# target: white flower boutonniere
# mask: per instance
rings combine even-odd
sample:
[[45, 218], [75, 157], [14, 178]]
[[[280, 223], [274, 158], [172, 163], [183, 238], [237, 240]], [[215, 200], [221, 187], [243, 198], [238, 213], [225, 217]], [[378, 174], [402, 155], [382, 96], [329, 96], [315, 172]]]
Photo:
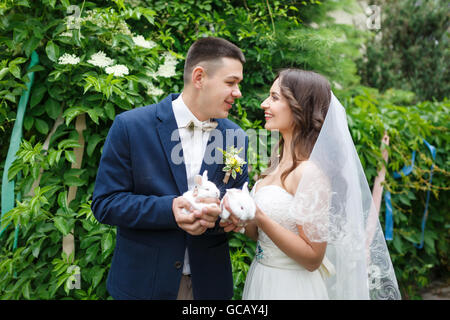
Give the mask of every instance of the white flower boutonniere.
[[237, 173], [241, 173], [241, 169], [244, 164], [246, 164], [246, 161], [245, 161], [240, 157], [237, 155], [241, 152], [242, 148], [241, 147], [238, 151], [234, 146], [230, 146], [232, 147], [227, 148], [227, 151], [222, 150], [221, 148], [216, 148], [223, 153], [224, 157], [225, 166], [222, 170], [226, 172], [226, 174], [223, 180], [224, 183], [228, 183], [228, 182], [230, 175], [235, 179], [236, 179], [236, 177]]

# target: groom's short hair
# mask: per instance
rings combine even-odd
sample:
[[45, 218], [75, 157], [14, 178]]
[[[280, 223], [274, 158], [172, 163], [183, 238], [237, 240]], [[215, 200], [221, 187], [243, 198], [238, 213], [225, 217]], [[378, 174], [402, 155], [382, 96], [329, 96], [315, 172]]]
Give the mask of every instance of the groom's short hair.
[[245, 63], [245, 58], [240, 48], [234, 44], [222, 38], [216, 37], [205, 37], [194, 42], [189, 49], [186, 57], [184, 69], [184, 83], [190, 83], [191, 79], [191, 74], [193, 70], [199, 63], [204, 62], [208, 63], [207, 71], [212, 75], [219, 65], [219, 64], [213, 62], [220, 62], [221, 58], [226, 58], [224, 57], [235, 59], [239, 61], [243, 64]]

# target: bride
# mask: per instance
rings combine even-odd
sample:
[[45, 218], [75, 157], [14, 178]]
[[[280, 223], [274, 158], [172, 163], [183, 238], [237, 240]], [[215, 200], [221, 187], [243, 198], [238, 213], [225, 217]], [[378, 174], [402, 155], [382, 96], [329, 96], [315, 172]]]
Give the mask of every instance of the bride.
[[[316, 73], [297, 69], [286, 69], [279, 73], [270, 90], [270, 95], [261, 105], [265, 113], [265, 129], [279, 131], [282, 136], [279, 143], [273, 150], [269, 167], [255, 184], [251, 192], [257, 206], [255, 218], [245, 226], [245, 234], [257, 242], [255, 257], [248, 272], [242, 299], [401, 299], [395, 275], [367, 181], [347, 126], [345, 110], [331, 91], [329, 82], [322, 76]], [[236, 225], [224, 225], [225, 231], [236, 230]]]

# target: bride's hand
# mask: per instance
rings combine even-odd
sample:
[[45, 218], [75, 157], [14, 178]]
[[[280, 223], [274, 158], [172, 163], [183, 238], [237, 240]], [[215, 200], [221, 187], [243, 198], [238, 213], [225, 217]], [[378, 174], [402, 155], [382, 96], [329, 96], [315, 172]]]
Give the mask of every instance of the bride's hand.
[[239, 232], [245, 225], [239, 218], [234, 215], [230, 207], [229, 206], [227, 197], [225, 196], [223, 201], [223, 205], [225, 209], [227, 209], [230, 213], [230, 215], [227, 222], [220, 222], [219, 226], [223, 227], [225, 232], [231, 232], [229, 231]]
[[255, 217], [253, 221], [255, 221], [256, 225], [260, 228], [261, 228], [261, 223], [262, 225], [263, 220], [267, 218], [267, 215], [256, 205]]

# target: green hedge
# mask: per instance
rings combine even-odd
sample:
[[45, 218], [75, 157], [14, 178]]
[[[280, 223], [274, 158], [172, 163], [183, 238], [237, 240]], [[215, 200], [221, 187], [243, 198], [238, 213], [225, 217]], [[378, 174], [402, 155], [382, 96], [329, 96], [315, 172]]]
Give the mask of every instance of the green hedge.
[[[425, 285], [433, 270], [446, 270], [448, 245], [448, 206], [445, 202], [448, 176], [447, 144], [448, 102], [427, 102], [411, 105], [411, 93], [391, 91], [381, 95], [374, 89], [359, 87], [354, 60], [359, 54], [358, 48], [364, 38], [360, 33], [347, 26], [335, 26], [326, 19], [325, 13], [338, 5], [333, 2], [305, 1], [235, 1], [191, 0], [180, 2], [126, 0], [79, 2], [81, 20], [67, 21], [67, 16], [76, 17], [76, 10], [67, 11], [71, 3], [67, 0], [3, 1], [0, 5], [0, 128], [1, 132], [0, 169], [2, 173], [19, 97], [27, 80], [26, 71], [27, 62], [34, 49], [39, 54], [40, 64], [34, 68], [35, 80], [25, 118], [23, 142], [8, 176], [16, 180], [16, 192], [22, 194], [22, 200], [2, 219], [2, 228], [9, 225], [0, 241], [0, 299], [109, 299], [105, 284], [115, 242], [115, 228], [99, 224], [92, 215], [90, 204], [95, 178], [104, 140], [115, 116], [123, 111], [157, 102], [169, 92], [179, 92], [182, 88], [183, 58], [192, 42], [203, 35], [213, 35], [227, 38], [242, 47], [248, 62], [244, 65], [243, 97], [229, 116], [245, 129], [262, 127], [262, 111], [259, 106], [267, 94], [277, 69], [291, 66], [318, 71], [346, 90], [335, 92], [346, 106], [351, 130], [370, 184], [382, 162], [379, 146], [383, 130], [388, 130], [391, 140], [387, 187], [392, 192], [395, 211], [394, 241], [388, 243], [402, 291], [407, 297], [414, 297], [417, 287]], [[231, 234], [230, 240], [236, 300], [241, 297], [246, 272], [254, 253], [254, 242], [239, 234]], [[422, 136], [438, 148], [432, 188], [433, 192], [423, 250], [417, 250], [412, 244], [418, 240], [430, 160], [429, 154], [420, 141]], [[86, 146], [81, 169], [71, 169], [79, 137], [75, 127], [76, 117], [86, 115], [87, 128], [84, 132]], [[128, 70], [128, 74], [121, 77], [108, 74], [106, 68], [96, 66], [89, 62], [94, 54], [100, 51]], [[399, 181], [391, 178], [392, 172], [407, 163], [413, 149], [418, 149], [417, 168], [413, 175]], [[75, 237], [75, 256], [65, 258], [62, 252], [62, 237], [73, 229]], [[81, 272], [81, 289], [69, 289], [74, 272], [70, 265], [79, 265]], [[47, 153], [43, 149], [44, 142], [60, 115], [64, 121], [53, 134]], [[81, 60], [76, 64], [58, 64], [64, 54], [72, 54]], [[70, 186], [78, 186], [76, 197], [68, 206], [67, 193]], [[264, 167], [264, 162], [252, 165], [251, 180]], [[42, 176], [33, 196], [26, 196], [41, 172]], [[19, 226], [18, 247], [14, 250], [14, 225]], [[307, 22], [321, 23], [317, 30], [307, 26]], [[337, 41], [345, 36], [348, 41]]]
[[447, 96], [450, 89], [450, 70], [449, 29], [450, 19], [448, 5], [448, 1], [444, 0], [429, 1], [422, 3], [415, 0], [400, 0], [396, 1], [378, 0], [372, 0], [375, 4], [381, 6], [381, 27], [367, 43], [367, 55], [358, 62], [359, 70], [363, 83], [367, 85], [376, 87], [383, 91], [393, 87], [404, 90], [414, 91], [419, 101], [436, 99], [441, 100]]

